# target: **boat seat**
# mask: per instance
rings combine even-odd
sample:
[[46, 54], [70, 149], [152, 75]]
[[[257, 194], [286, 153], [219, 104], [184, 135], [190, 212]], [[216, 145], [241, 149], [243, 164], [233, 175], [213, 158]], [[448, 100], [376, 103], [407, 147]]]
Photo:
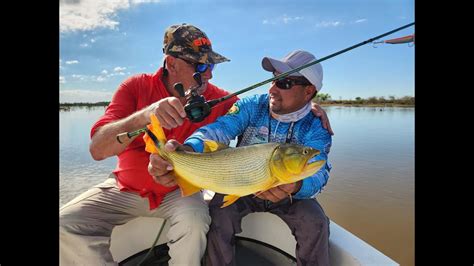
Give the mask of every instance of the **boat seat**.
[[[242, 219], [242, 232], [236, 236], [236, 253], [238, 265], [296, 265], [295, 254], [296, 241], [287, 225], [277, 216], [270, 213], [251, 213]], [[135, 265], [146, 255], [153, 243], [165, 219], [149, 217], [139, 217], [123, 225], [117, 226], [113, 229], [111, 240], [111, 250], [114, 260], [119, 261], [121, 265]], [[331, 220], [329, 245], [330, 263], [334, 266], [342, 265], [346, 266], [359, 265], [400, 265], [393, 260]], [[167, 265], [168, 258], [166, 231], [170, 228], [167, 222], [153, 251], [153, 258], [148, 258], [158, 265]], [[211, 200], [205, 195], [206, 201]], [[247, 261], [242, 257], [248, 257]], [[277, 260], [278, 264], [272, 264]]]

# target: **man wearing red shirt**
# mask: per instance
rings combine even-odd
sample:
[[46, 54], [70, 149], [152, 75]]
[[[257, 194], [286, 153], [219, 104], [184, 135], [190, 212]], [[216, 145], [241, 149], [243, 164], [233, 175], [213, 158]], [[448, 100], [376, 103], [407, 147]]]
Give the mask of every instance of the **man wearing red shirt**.
[[205, 33], [190, 24], [172, 25], [166, 30], [164, 40], [164, 65], [154, 74], [141, 74], [130, 77], [120, 85], [105, 113], [92, 127], [90, 150], [92, 157], [96, 160], [102, 160], [111, 156], [118, 155], [118, 162], [116, 168], [106, 181], [90, 189], [61, 208], [60, 213], [60, 260], [62, 265], [117, 265], [110, 252], [110, 237], [114, 227], [125, 223], [139, 216], [161, 217], [167, 219], [171, 229], [167, 233], [170, 259], [169, 264], [198, 265], [206, 247], [206, 235], [210, 222], [207, 205], [199, 193], [190, 197], [182, 197], [177, 186], [164, 186], [148, 173], [149, 154], [144, 149], [145, 145], [142, 134], [122, 144], [117, 141], [116, 135], [123, 132], [128, 132], [144, 127], [150, 123], [149, 117], [152, 112], [159, 118], [168, 139], [176, 139], [182, 142], [199, 127], [211, 123], [219, 116], [224, 115], [236, 100], [236, 96], [213, 107], [209, 116], [201, 122], [193, 123], [187, 119], [183, 106], [185, 101], [172, 86], [180, 81], [185, 89], [198, 85], [192, 76], [196, 72], [200, 72], [202, 81], [199, 91], [207, 100], [216, 99], [230, 94], [208, 82], [212, 77], [212, 69], [214, 65], [229, 60], [213, 51], [209, 40]]

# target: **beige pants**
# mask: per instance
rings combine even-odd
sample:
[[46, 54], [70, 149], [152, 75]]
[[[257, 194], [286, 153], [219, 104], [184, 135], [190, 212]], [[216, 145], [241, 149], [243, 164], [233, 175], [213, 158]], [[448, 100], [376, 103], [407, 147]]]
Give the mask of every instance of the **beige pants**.
[[114, 227], [125, 223], [140, 216], [167, 218], [170, 228], [167, 234], [170, 258], [169, 265], [200, 265], [200, 260], [204, 253], [206, 246], [206, 234], [209, 230], [210, 218], [207, 205], [201, 193], [186, 197], [181, 197], [179, 189], [167, 194], [160, 206], [150, 212], [148, 200], [134, 193], [120, 192], [117, 186], [113, 173], [109, 179], [85, 192], [69, 202], [60, 209], [60, 265], [85, 265], [89, 266], [98, 265], [118, 265], [113, 259], [110, 250], [110, 238]]

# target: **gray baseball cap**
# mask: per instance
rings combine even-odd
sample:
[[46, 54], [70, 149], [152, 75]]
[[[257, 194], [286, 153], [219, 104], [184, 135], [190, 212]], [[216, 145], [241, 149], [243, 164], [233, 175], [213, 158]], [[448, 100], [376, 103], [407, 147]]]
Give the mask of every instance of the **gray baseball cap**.
[[[314, 55], [306, 51], [297, 50], [290, 53], [280, 60], [275, 59], [268, 57], [264, 57], [262, 60], [262, 67], [266, 70], [272, 72], [276, 72], [283, 73], [294, 69], [301, 66], [317, 60]], [[323, 70], [321, 64], [317, 63], [303, 69], [298, 72], [293, 73], [288, 76], [303, 76], [311, 82], [315, 87], [318, 92], [322, 89]]]

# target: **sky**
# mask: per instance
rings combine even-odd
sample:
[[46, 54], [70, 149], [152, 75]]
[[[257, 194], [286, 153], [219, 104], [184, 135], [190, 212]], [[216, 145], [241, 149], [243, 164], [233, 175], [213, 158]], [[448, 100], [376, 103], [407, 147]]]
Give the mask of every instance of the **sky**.
[[[211, 41], [213, 50], [232, 60], [217, 65], [213, 72], [212, 83], [231, 92], [235, 92], [253, 85], [271, 77], [271, 73], [262, 69], [261, 62], [264, 56], [280, 59], [294, 50], [305, 50], [321, 58], [389, 31], [414, 22], [414, 0], [272, 0], [249, 1], [211, 0], [188, 1], [170, 0], [60, 0], [60, 41], [59, 82], [60, 102], [89, 102], [110, 101], [114, 92], [123, 81], [130, 76], [142, 73], [155, 73], [162, 65], [163, 59], [162, 46], [164, 31], [169, 25], [185, 23], [194, 25], [204, 31]], [[323, 85], [320, 93], [328, 93], [334, 100], [360, 98], [414, 96], [414, 46], [406, 44], [382, 44], [374, 45], [370, 43], [321, 62], [323, 69]], [[414, 34], [414, 25], [380, 39], [385, 40]], [[267, 93], [270, 84], [266, 84], [239, 96]]]

